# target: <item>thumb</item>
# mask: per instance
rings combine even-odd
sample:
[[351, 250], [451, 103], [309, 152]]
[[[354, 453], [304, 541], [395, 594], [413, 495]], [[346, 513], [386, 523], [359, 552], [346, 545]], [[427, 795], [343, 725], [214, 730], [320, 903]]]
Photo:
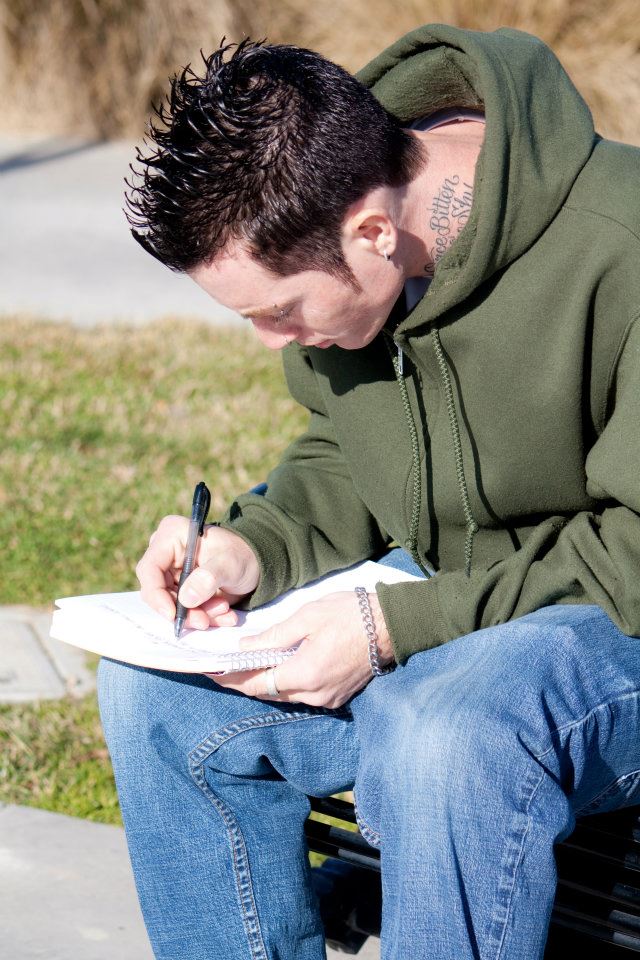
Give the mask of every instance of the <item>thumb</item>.
[[178, 598], [187, 608], [201, 606], [219, 591], [232, 604], [248, 592], [243, 581], [246, 577], [245, 565], [236, 545], [234, 544], [216, 550], [213, 556], [205, 557], [199, 565], [193, 569], [180, 588]]
[[192, 571], [181, 586], [178, 595], [178, 599], [185, 607], [190, 608], [202, 605], [207, 600], [211, 598], [218, 590], [218, 580], [213, 571], [206, 566], [199, 566]]

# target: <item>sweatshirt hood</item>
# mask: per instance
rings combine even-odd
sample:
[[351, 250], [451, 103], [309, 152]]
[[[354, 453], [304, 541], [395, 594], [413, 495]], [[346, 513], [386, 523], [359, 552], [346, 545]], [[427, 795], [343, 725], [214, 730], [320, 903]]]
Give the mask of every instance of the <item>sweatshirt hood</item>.
[[485, 110], [485, 140], [477, 162], [472, 211], [464, 230], [438, 264], [433, 281], [420, 306], [401, 327], [429, 322], [467, 298], [479, 285], [525, 252], [555, 218], [595, 145], [592, 114], [554, 54], [541, 40], [520, 31], [503, 28], [489, 34], [436, 24], [415, 29], [385, 50], [358, 74], [358, 79], [370, 88], [386, 109], [404, 124], [453, 106]]

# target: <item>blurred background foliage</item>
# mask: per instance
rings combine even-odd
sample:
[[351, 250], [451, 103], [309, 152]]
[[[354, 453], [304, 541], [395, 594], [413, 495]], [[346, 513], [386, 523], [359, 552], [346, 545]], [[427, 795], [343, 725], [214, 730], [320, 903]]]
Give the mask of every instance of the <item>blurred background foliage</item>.
[[530, 31], [550, 43], [590, 105], [601, 134], [640, 144], [640, 21], [638, 0], [506, 0], [335, 0], [314, 4], [304, 0], [47, 0], [0, 0], [0, 69], [4, 94], [1, 124], [6, 131], [72, 134], [101, 138], [140, 137], [152, 103], [158, 103], [168, 86], [168, 77], [187, 62], [198, 62], [200, 48], [207, 54], [216, 47], [223, 35], [234, 42], [248, 36], [312, 47], [354, 72], [395, 38], [423, 23], [444, 22], [481, 30], [510, 26]]

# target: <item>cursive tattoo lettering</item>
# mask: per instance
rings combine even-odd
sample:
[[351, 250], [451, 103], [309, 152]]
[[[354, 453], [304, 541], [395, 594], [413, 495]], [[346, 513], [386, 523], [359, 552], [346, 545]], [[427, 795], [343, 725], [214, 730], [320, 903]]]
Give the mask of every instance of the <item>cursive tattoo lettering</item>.
[[[433, 197], [429, 225], [431, 229], [435, 234], [435, 245], [431, 251], [432, 264], [431, 273], [436, 264], [444, 255], [458, 237], [468, 220], [473, 200], [473, 185], [461, 180], [458, 174], [445, 178], [437, 194]], [[425, 265], [426, 273], [430, 265]]]

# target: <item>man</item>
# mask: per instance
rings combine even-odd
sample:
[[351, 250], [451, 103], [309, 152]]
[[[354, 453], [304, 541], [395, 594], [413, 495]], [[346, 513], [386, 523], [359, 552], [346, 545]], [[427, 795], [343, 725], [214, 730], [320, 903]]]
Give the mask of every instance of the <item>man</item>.
[[[290, 588], [400, 545], [403, 564], [436, 577], [379, 587], [365, 598], [342, 592], [308, 606], [252, 645], [300, 648], [278, 668], [214, 678], [171, 675], [102, 662], [100, 696], [141, 903], [157, 958], [320, 960], [325, 949], [302, 836], [308, 799], [354, 786], [361, 830], [381, 851], [383, 898], [382, 956], [386, 959], [541, 958], [557, 881], [552, 845], [572, 832], [576, 816], [640, 801], [639, 692], [640, 416], [639, 151], [595, 137], [589, 111], [551, 52], [533, 37], [507, 29], [486, 35], [432, 24], [399, 40], [354, 78], [310, 51], [248, 43], [208, 58], [203, 78], [187, 71], [174, 81], [170, 106], [152, 132], [156, 147], [128, 198], [138, 241], [170, 268], [186, 272], [215, 299], [249, 317], [266, 347], [281, 349], [290, 393], [310, 410], [309, 430], [286, 450], [263, 496], [243, 493], [218, 525], [208, 526], [198, 563], [180, 593], [194, 628], [235, 622], [235, 604], [258, 605]], [[137, 569], [144, 598], [172, 619], [188, 523], [174, 516], [162, 521]]]

